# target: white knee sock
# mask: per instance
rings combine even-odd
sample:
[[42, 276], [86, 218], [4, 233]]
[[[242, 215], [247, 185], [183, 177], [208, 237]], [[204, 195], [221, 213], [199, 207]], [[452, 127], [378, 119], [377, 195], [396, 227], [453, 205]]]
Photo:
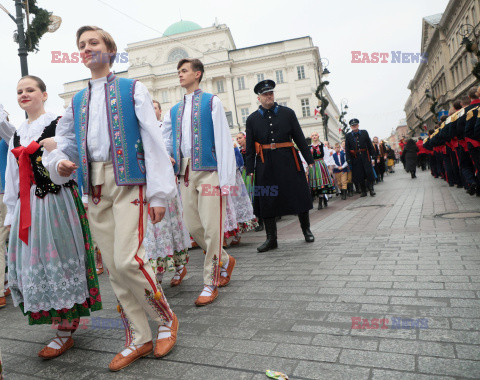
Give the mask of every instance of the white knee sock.
[[158, 332], [157, 339], [162, 339], [167, 338], [171, 336], [171, 329], [173, 322], [173, 320], [163, 325], [158, 327]]
[[200, 296], [211, 296], [213, 292], [216, 288], [216, 286], [210, 285], [204, 285], [204, 288]]
[[[57, 333], [58, 336], [62, 338], [63, 339], [54, 338], [48, 345], [48, 347], [59, 350], [67, 340], [67, 338], [71, 336], [73, 332], [69, 331], [59, 330]], [[61, 345], [57, 342], [62, 342], [62, 345]]]

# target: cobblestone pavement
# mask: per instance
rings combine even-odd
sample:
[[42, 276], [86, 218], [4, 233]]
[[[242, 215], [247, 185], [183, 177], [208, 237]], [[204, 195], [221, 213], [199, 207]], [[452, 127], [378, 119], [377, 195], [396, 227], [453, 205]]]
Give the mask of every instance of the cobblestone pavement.
[[[413, 180], [401, 169], [376, 187], [377, 197], [353, 197], [346, 201], [334, 199], [325, 210], [311, 212], [312, 226], [316, 239], [314, 244], [305, 244], [296, 217], [284, 217], [279, 223], [279, 250], [258, 255], [255, 248], [264, 238], [264, 233], [246, 233], [239, 247], [228, 249], [238, 261], [231, 284], [220, 292], [219, 299], [209, 307], [197, 308], [192, 304], [202, 288], [201, 269], [203, 256], [199, 250], [192, 250], [187, 278], [179, 288], [165, 287], [165, 293], [180, 322], [178, 344], [166, 358], [158, 360], [150, 356], [115, 374], [108, 372], [107, 365], [123, 345], [123, 330], [90, 328], [79, 330], [75, 335], [75, 347], [61, 357], [51, 361], [42, 361], [36, 354], [55, 332], [45, 326], [29, 327], [18, 309], [14, 308], [9, 298], [7, 308], [0, 310], [0, 345], [7, 379], [236, 379], [266, 379], [265, 370], [270, 369], [286, 373], [293, 379], [433, 379], [480, 378], [480, 218], [464, 213], [472, 210], [480, 212], [480, 198], [472, 197], [425, 172]], [[105, 309], [92, 315], [101, 318], [117, 318], [113, 293], [106, 277], [101, 275], [101, 287]], [[352, 317], [388, 319], [388, 329], [352, 329]], [[392, 328], [393, 318], [402, 318], [402, 323], [423, 320], [416, 329]]]

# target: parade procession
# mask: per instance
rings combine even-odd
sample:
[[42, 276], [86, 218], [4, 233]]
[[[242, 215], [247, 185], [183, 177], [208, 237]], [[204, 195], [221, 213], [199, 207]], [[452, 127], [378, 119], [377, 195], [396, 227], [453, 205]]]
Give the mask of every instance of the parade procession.
[[84, 1], [0, 0], [3, 55], [0, 103], [0, 380], [31, 379], [410, 379], [480, 379], [480, 3], [476, 0], [407, 0], [402, 3], [372, 2], [321, 3], [280, 1], [273, 7], [268, 3], [174, 3], [91, 0]]

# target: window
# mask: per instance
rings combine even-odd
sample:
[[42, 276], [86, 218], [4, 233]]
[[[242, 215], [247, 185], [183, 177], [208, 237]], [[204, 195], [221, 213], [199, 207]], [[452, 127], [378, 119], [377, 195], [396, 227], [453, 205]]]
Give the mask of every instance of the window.
[[162, 102], [163, 103], [168, 103], [169, 101], [169, 94], [168, 90], [164, 90], [161, 92]]
[[224, 84], [223, 80], [219, 80], [218, 82], [217, 80], [217, 93], [223, 93], [225, 92], [224, 88]]
[[225, 113], [229, 127], [231, 128], [229, 129], [233, 129], [234, 125], [233, 122], [233, 118], [232, 111], [226, 111]]
[[177, 62], [184, 58], [188, 58], [188, 54], [184, 49], [180, 48], [175, 48], [175, 49], [171, 51], [168, 57], [168, 62]]
[[238, 83], [238, 90], [244, 90], [245, 88], [245, 79], [242, 75], [242, 77], [238, 77], [237, 79]]
[[264, 74], [257, 74], [257, 83], [263, 81], [264, 79]]
[[309, 99], [307, 98], [303, 99], [301, 99], [301, 101], [302, 113], [303, 117], [307, 117], [311, 116], [310, 111]]
[[246, 123], [246, 121], [249, 115], [249, 111], [248, 108], [241, 108], [240, 111], [241, 111], [242, 125], [245, 125]]
[[305, 79], [305, 73], [304, 66], [297, 66], [297, 76], [299, 80], [304, 79]]
[[283, 75], [283, 71], [281, 70], [276, 70], [275, 75], [276, 73], [276, 80], [277, 84], [280, 83], [284, 83]]
[[287, 101], [282, 101], [280, 102], [277, 103], [282, 106], [287, 107]]

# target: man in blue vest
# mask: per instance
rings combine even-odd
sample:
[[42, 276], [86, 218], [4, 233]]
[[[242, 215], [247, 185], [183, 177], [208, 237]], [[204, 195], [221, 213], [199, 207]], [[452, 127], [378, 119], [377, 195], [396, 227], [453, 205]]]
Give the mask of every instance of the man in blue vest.
[[[82, 180], [84, 193], [89, 193], [88, 217], [94, 239], [102, 252], [102, 258], [108, 269], [110, 282], [118, 301], [117, 309], [124, 323], [126, 340], [125, 348], [115, 356], [109, 366], [110, 371], [118, 371], [150, 353], [153, 349], [152, 335], [147, 316], [157, 323], [154, 357], [162, 357], [168, 354], [175, 344], [178, 328], [178, 319], [170, 308], [151, 266], [146, 259], [143, 241], [147, 223], [148, 209], [153, 225], [164, 218], [166, 202], [175, 196], [176, 189], [172, 166], [159, 131], [151, 97], [146, 86], [135, 80], [115, 76], [110, 70], [116, 56], [117, 48], [112, 36], [102, 29], [94, 26], [83, 26], [77, 32], [77, 46], [92, 77], [87, 87], [74, 95], [72, 102], [57, 125], [55, 138], [42, 140], [41, 144], [50, 152], [47, 165], [52, 181], [60, 184], [77, 169]], [[110, 57], [110, 60], [94, 60], [93, 56]]]
[[15, 131], [15, 127], [9, 123], [7, 114], [0, 103], [0, 308], [6, 306], [6, 298], [10, 293], [9, 289], [5, 290], [5, 266], [6, 242], [9, 232], [9, 230], [4, 225], [4, 221], [7, 211], [6, 207], [3, 202], [3, 197], [5, 186], [5, 176], [8, 148], [8, 143]]
[[235, 186], [235, 175], [236, 167], [235, 156], [227, 119], [221, 102], [216, 96], [204, 92], [199, 88], [204, 72], [204, 65], [199, 59], [181, 59], [177, 66], [180, 84], [186, 91], [183, 100], [175, 105], [164, 118], [163, 131], [167, 149], [175, 161], [174, 168], [175, 173], [180, 176], [180, 187], [186, 225], [193, 238], [206, 253], [203, 273], [204, 289], [195, 302], [198, 307], [212, 303], [218, 295], [218, 288], [228, 285], [236, 260], [227, 254], [222, 247], [223, 243], [224, 223], [226, 208], [226, 194], [231, 186]]

